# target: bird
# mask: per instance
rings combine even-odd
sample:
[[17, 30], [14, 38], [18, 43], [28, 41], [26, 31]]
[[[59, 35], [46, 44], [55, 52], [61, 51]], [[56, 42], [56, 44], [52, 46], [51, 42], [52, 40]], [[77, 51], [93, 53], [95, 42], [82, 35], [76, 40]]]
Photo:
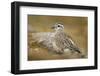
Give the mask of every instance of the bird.
[[50, 51], [55, 52], [57, 54], [64, 54], [66, 49], [67, 49], [71, 51], [77, 52], [77, 53], [81, 54], [81, 52], [79, 48], [69, 35], [67, 35], [64, 31], [64, 25], [60, 23], [56, 23], [50, 28], [53, 29], [53, 32], [41, 32], [33, 33], [32, 36], [33, 42], [37, 42], [37, 43], [42, 45]]

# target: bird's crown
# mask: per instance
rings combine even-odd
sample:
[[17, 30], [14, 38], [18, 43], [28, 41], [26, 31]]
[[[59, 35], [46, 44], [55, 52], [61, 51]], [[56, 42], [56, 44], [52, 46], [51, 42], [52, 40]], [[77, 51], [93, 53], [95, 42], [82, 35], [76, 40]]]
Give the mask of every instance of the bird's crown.
[[56, 23], [55, 26], [54, 24], [52, 28], [55, 29], [64, 29], [64, 28], [63, 24], [59, 23]]

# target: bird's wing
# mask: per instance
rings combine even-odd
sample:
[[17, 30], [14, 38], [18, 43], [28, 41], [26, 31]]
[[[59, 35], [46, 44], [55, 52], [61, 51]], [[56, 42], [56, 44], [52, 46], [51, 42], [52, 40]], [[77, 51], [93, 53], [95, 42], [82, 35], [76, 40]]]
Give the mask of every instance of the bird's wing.
[[70, 45], [68, 48], [71, 50], [78, 51], [76, 52], [80, 53], [80, 49], [79, 49], [74, 41], [70, 38], [69, 37], [68, 42]]
[[59, 48], [64, 49], [69, 48], [67, 49], [78, 51], [79, 53], [79, 48], [77, 47], [75, 43], [72, 39], [73, 38], [71, 38], [63, 32], [64, 33], [59, 33], [58, 36], [57, 34], [55, 38], [56, 44]]

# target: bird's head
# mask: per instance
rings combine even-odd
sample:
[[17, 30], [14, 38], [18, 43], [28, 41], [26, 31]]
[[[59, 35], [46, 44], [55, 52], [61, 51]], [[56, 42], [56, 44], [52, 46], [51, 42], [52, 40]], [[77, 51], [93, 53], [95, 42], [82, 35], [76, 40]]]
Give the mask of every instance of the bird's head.
[[57, 30], [55, 31], [61, 30], [65, 29], [64, 28], [63, 24], [59, 23], [57, 23], [51, 27], [53, 28], [51, 29]]

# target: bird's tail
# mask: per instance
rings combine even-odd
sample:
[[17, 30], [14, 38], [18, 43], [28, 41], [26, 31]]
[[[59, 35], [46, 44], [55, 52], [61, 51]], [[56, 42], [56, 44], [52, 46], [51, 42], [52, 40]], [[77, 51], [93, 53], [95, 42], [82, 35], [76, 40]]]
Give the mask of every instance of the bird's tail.
[[85, 58], [87, 56], [83, 55], [83, 53], [78, 49], [74, 50], [79, 53], [81, 58]]
[[73, 49], [72, 50], [77, 52], [77, 54], [78, 52], [81, 58], [85, 58], [87, 56], [83, 55], [83, 54], [78, 47], [73, 47]]
[[70, 49], [74, 51], [75, 51], [80, 54], [81, 54], [81, 52], [79, 48], [75, 46], [70, 47]]
[[79, 49], [75, 49], [75, 51], [81, 54], [80, 50]]

